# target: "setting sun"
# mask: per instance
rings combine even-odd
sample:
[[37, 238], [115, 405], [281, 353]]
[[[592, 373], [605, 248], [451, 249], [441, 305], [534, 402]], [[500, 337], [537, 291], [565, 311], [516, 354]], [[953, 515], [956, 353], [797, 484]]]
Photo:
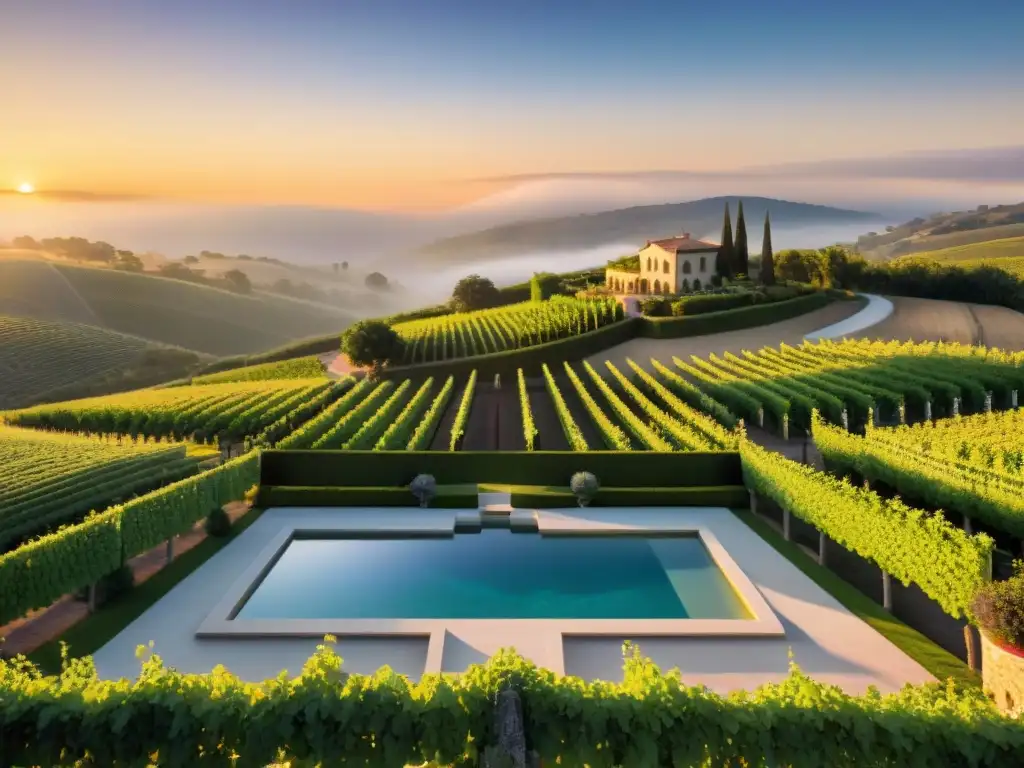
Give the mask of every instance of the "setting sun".
[[23, 182], [17, 188], [19, 193], [24, 194], [32, 194], [35, 190], [34, 186], [27, 182]]

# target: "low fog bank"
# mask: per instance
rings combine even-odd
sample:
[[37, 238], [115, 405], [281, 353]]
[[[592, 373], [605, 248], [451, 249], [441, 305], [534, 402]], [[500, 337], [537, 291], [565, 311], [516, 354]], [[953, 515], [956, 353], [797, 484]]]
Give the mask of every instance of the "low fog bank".
[[[458, 280], [472, 273], [489, 278], [499, 287], [524, 282], [537, 272], [568, 272], [605, 265], [608, 261], [637, 252], [642, 243], [622, 242], [584, 250], [535, 252], [522, 255], [462, 263], [452, 266], [434, 266], [421, 263], [404, 265], [396, 278], [416, 293], [432, 302], [447, 299]], [[878, 222], [808, 227], [772, 227], [773, 251], [778, 251], [791, 248], [818, 248], [837, 243], [851, 243], [868, 231], [882, 229], [895, 221], [879, 220]], [[760, 254], [763, 230], [760, 224], [747, 226], [751, 254]], [[703, 232], [693, 236], [712, 242], [719, 242], [720, 232]]]

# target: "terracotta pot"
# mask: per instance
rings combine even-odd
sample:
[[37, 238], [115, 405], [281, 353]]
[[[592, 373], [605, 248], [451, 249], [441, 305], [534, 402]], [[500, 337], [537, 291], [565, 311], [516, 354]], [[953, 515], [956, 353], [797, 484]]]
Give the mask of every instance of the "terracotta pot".
[[982, 631], [981, 636], [983, 678], [984, 689], [993, 697], [998, 707], [1009, 715], [1016, 717], [1024, 714], [1024, 649], [1002, 646], [989, 638]]

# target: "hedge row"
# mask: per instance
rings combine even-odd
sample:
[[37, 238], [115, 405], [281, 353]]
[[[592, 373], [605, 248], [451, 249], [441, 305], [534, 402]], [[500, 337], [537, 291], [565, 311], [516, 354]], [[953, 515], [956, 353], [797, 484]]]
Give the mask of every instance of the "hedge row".
[[31, 611], [48, 606], [64, 595], [75, 592], [93, 584], [131, 558], [190, 528], [214, 508], [240, 498], [259, 480], [259, 454], [253, 452], [88, 518], [82, 523], [64, 528], [28, 543], [0, 557], [0, 626]]
[[[273, 486], [260, 486], [256, 502], [261, 507], [352, 507], [360, 506], [375, 507], [410, 507], [419, 504], [407, 487], [321, 486], [317, 487]], [[475, 488], [449, 492], [441, 485], [437, 490], [437, 496], [429, 503], [432, 508], [476, 509], [479, 505], [479, 498]]]
[[637, 336], [639, 319], [627, 318], [595, 330], [574, 336], [524, 348], [429, 363], [401, 366], [388, 366], [382, 373], [383, 378], [422, 378], [452, 375], [465, 376], [476, 370], [480, 376], [489, 379], [498, 374], [512, 381], [521, 367], [526, 375], [540, 375], [544, 364], [559, 364], [567, 360], [578, 360], [600, 352]]
[[638, 336], [653, 338], [680, 338], [743, 329], [787, 320], [823, 307], [832, 301], [833, 297], [823, 291], [782, 301], [690, 316], [662, 318], [643, 317], [638, 327]]
[[432, 474], [439, 485], [487, 483], [566, 486], [573, 473], [584, 470], [594, 473], [602, 484], [614, 487], [665, 487], [667, 482], [679, 487], [742, 485], [742, 476], [738, 454], [734, 452], [638, 452], [592, 451], [588, 452], [546, 451], [503, 452], [499, 455], [489, 451], [397, 451], [391, 452], [312, 450], [281, 451], [269, 450], [262, 454], [260, 485], [264, 486], [349, 487], [406, 487], [417, 474]]
[[80, 662], [60, 677], [43, 677], [30, 665], [0, 661], [0, 752], [4, 765], [188, 766], [357, 765], [378, 768], [413, 765], [471, 766], [481, 764], [481, 752], [500, 741], [493, 707], [500, 691], [513, 684], [520, 693], [526, 742], [545, 765], [646, 768], [665, 766], [726, 766], [816, 768], [820, 766], [987, 767], [1019, 765], [1024, 749], [1024, 724], [1003, 717], [981, 691], [932, 683], [883, 696], [874, 691], [856, 698], [806, 677], [795, 665], [786, 679], [753, 692], [720, 695], [703, 686], [687, 686], [677, 672], [663, 673], [633, 645], [624, 644], [623, 682], [586, 682], [540, 669], [508, 650], [458, 676], [427, 674], [416, 684], [388, 669], [371, 676], [344, 673], [341, 658], [326, 643], [307, 661], [300, 676], [246, 684], [224, 670], [205, 675], [186, 675], [165, 667], [156, 655], [145, 660], [138, 680], [102, 681], [88, 662]]
[[[595, 507], [614, 507], [701, 506], [735, 508], [746, 508], [749, 504], [749, 493], [743, 485], [700, 487], [653, 487], [643, 488], [601, 487], [588, 506]], [[578, 503], [575, 496], [568, 487], [523, 486], [513, 486], [511, 490], [511, 506], [519, 508], [557, 508], [576, 507]]]

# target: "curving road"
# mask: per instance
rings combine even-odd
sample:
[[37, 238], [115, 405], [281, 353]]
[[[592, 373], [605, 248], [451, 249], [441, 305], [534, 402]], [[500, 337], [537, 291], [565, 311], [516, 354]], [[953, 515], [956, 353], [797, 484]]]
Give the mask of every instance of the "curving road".
[[853, 337], [921, 341], [938, 341], [942, 340], [967, 344], [979, 344], [1014, 351], [1024, 350], [1024, 314], [1003, 307], [904, 297], [891, 297], [894, 309], [893, 313], [881, 322], [853, 335]]

